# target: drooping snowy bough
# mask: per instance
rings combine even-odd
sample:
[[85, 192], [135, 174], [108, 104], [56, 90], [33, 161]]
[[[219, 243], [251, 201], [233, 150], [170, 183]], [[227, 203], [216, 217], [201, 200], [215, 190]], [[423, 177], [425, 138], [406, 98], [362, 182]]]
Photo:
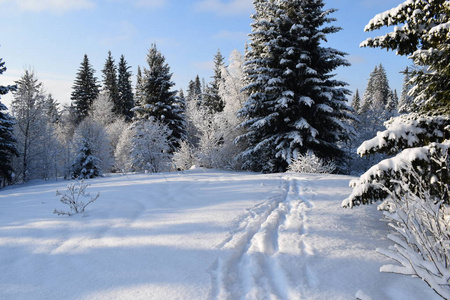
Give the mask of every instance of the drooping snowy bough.
[[[403, 115], [385, 122], [386, 130], [378, 133], [376, 137], [363, 143], [358, 149], [358, 154], [362, 156], [380, 152], [392, 155], [399, 152], [396, 156], [387, 159], [372, 167], [358, 179], [351, 181], [350, 185], [353, 189], [352, 194], [341, 203], [345, 207], [351, 207], [362, 204], [370, 204], [377, 201], [384, 201], [390, 197], [380, 185], [384, 186], [391, 190], [398, 188], [398, 184], [394, 181], [401, 179], [403, 172], [412, 168], [419, 174], [421, 179], [429, 183], [434, 195], [447, 197], [446, 203], [450, 202], [447, 194], [441, 195], [442, 190], [438, 186], [439, 182], [448, 182], [449, 172], [442, 158], [447, 157], [450, 143], [450, 117], [444, 116], [423, 116], [413, 113], [411, 114]], [[411, 186], [416, 184], [414, 178], [410, 178]], [[383, 203], [379, 208], [386, 208]]]

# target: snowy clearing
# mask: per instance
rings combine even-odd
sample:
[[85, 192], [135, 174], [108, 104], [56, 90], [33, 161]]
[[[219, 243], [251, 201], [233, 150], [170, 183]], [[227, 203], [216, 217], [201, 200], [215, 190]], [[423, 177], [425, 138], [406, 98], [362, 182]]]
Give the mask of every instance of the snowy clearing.
[[419, 279], [379, 272], [380, 266], [393, 262], [374, 251], [379, 247], [386, 248], [392, 243], [385, 238], [387, 230], [375, 205], [359, 207], [352, 210], [341, 208], [340, 203], [352, 192], [348, 185], [351, 177], [334, 175], [272, 174], [238, 173], [197, 169], [186, 172], [145, 175], [117, 175], [87, 181], [93, 194], [101, 192], [100, 198], [88, 207], [84, 215], [58, 216], [52, 213], [55, 208], [66, 209], [55, 195], [56, 190], [64, 191], [68, 181], [38, 182], [0, 190], [0, 299], [354, 299], [358, 296], [363, 299], [440, 299]]

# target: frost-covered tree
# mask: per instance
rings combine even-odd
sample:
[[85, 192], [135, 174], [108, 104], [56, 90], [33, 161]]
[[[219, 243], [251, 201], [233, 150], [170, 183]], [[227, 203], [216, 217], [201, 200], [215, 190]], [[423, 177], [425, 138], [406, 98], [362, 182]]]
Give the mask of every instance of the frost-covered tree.
[[[224, 102], [224, 109], [220, 112], [214, 112], [202, 105], [197, 105], [196, 99], [187, 101], [187, 113], [190, 142], [188, 148], [187, 145], [176, 154], [182, 157], [188, 157], [192, 151], [198, 164], [205, 167], [224, 169], [241, 169], [241, 162], [235, 158], [239, 153], [243, 151], [242, 144], [236, 145], [234, 142], [237, 136], [243, 133], [242, 129], [236, 127], [243, 121], [235, 115], [242, 107], [246, 99], [245, 93], [240, 91], [244, 87], [243, 76], [243, 69], [244, 59], [241, 53], [236, 50], [231, 53], [229, 67], [222, 67], [218, 94]], [[193, 88], [195, 81], [191, 81]]]
[[93, 120], [101, 124], [105, 127], [110, 124], [114, 122], [118, 117], [113, 111], [114, 103], [113, 105], [112, 99], [107, 92], [104, 92], [99, 94], [97, 98], [93, 101], [91, 109], [89, 114]]
[[120, 105], [118, 86], [117, 72], [117, 68], [115, 64], [115, 61], [112, 56], [111, 51], [108, 51], [108, 56], [105, 62], [104, 67], [102, 70], [103, 83], [103, 87], [102, 89], [104, 94], [109, 96], [113, 105], [112, 110], [114, 113], [118, 113]]
[[185, 127], [185, 105], [177, 95], [177, 91], [170, 90], [175, 85], [171, 80], [172, 74], [168, 65], [165, 61], [165, 57], [158, 50], [154, 43], [150, 48], [147, 57], [148, 69], [144, 68], [140, 84], [142, 84], [142, 93], [137, 100], [136, 106], [133, 108], [136, 120], [157, 120], [167, 125], [171, 132], [169, 143], [173, 150], [177, 148], [181, 140], [185, 138], [186, 134]]
[[213, 113], [217, 113], [223, 111], [224, 106], [224, 102], [219, 93], [219, 85], [223, 82], [222, 73], [222, 69], [225, 65], [224, 64], [225, 57], [224, 59], [219, 49], [214, 57], [214, 74], [212, 77], [212, 82], [205, 88], [205, 92], [203, 98], [202, 104], [207, 108], [209, 112]]
[[16, 120], [15, 133], [18, 143], [19, 157], [15, 164], [19, 180], [26, 181], [33, 178], [41, 178], [41, 176], [43, 158], [49, 150], [44, 147], [46, 141], [44, 137], [47, 130], [47, 120], [44, 109], [45, 97], [42, 87], [42, 83], [37, 78], [33, 71], [25, 70], [24, 74], [16, 83], [18, 88], [14, 93], [14, 98], [11, 105], [12, 113]]
[[[15, 121], [13, 117], [7, 112], [7, 108], [0, 100], [0, 188], [10, 183], [12, 179], [13, 170], [12, 165], [12, 158], [18, 155], [18, 149], [17, 151], [16, 141], [13, 130], [14, 130]], [[6, 94], [11, 91], [15, 91], [17, 87], [16, 85], [12, 85], [4, 86], [0, 85], [0, 96]], [[0, 57], [0, 75], [6, 71], [5, 62], [4, 63]]]
[[94, 75], [95, 71], [91, 65], [89, 61], [88, 56], [85, 54], [82, 62], [75, 79], [74, 84], [72, 87], [71, 99], [74, 105], [75, 109], [76, 118], [76, 122], [79, 123], [89, 114], [89, 111], [93, 102], [98, 96], [100, 87], [97, 79]]
[[246, 161], [245, 168], [270, 172], [285, 171], [290, 161], [309, 150], [314, 152], [318, 157], [330, 159], [335, 158], [339, 165], [345, 155], [337, 145], [339, 141], [347, 138], [351, 130], [345, 121], [353, 118], [348, 107], [346, 96], [350, 92], [343, 87], [347, 84], [333, 79], [332, 71], [341, 66], [350, 65], [344, 58], [345, 53], [322, 45], [328, 34], [337, 32], [341, 29], [327, 24], [335, 20], [329, 16], [334, 10], [324, 10], [324, 3], [320, 0], [269, 1], [255, 0], [254, 5], [256, 11], [252, 16], [253, 20], [249, 48], [246, 54], [245, 79], [248, 84], [243, 90], [250, 95], [239, 115], [245, 119], [242, 125], [248, 131], [240, 136], [240, 140], [247, 140], [250, 145], [242, 154]]
[[132, 75], [130, 70], [129, 72], [130, 67], [127, 63], [124, 56], [122, 54], [118, 65], [118, 105], [116, 111], [117, 114], [124, 117], [125, 121], [130, 122], [133, 116], [132, 108], [134, 107], [134, 99], [131, 81], [131, 77]]
[[75, 158], [72, 164], [72, 177], [82, 179], [97, 177], [110, 170], [113, 164], [112, 152], [109, 139], [105, 127], [101, 124], [88, 117], [79, 124], [74, 134], [73, 141], [75, 152]]
[[170, 151], [169, 139], [171, 132], [168, 126], [157, 120], [140, 120], [130, 125], [128, 129], [124, 131], [118, 143], [115, 155], [117, 166], [120, 170], [127, 171], [146, 171], [154, 173], [169, 170], [170, 162], [169, 150]]
[[421, 67], [412, 69], [410, 82], [415, 86], [410, 93], [415, 99], [416, 104], [424, 111], [437, 111], [441, 113], [450, 112], [449, 98], [450, 90], [450, 40], [449, 36], [450, 28], [450, 5], [448, 0], [431, 0], [427, 1], [417, 0], [409, 0], [388, 11], [377, 15], [365, 26], [365, 31], [371, 31], [386, 27], [394, 27], [394, 31], [374, 38], [370, 38], [363, 42], [360, 46], [378, 47], [390, 50], [394, 50], [400, 55], [407, 55], [411, 57], [415, 65]]

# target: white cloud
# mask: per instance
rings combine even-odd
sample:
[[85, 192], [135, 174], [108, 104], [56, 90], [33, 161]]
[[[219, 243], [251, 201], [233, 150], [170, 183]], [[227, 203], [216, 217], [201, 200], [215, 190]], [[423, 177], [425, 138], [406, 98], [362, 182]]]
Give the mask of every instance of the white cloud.
[[210, 12], [221, 15], [233, 15], [250, 14], [253, 10], [253, 5], [251, 0], [203, 0], [199, 2], [195, 6], [198, 11], [205, 12]]
[[201, 71], [205, 71], [205, 70], [209, 71], [214, 69], [214, 62], [212, 61], [196, 61], [198, 62], [193, 62], [193, 66], [198, 70]]
[[92, 1], [88, 0], [14, 0], [14, 2], [21, 10], [30, 11], [40, 12], [45, 11], [49, 11], [57, 13], [63, 13], [74, 10], [89, 9], [94, 7], [96, 5]]
[[235, 31], [236, 32], [226, 30], [222, 30], [213, 36], [214, 39], [224, 40], [237, 41], [243, 41], [247, 40], [248, 36], [248, 34], [247, 32]]
[[168, 0], [136, 0], [135, 2], [136, 6], [146, 8], [159, 8], [165, 6], [168, 2]]
[[[72, 93], [73, 78], [67, 75], [50, 72], [35, 72], [36, 77], [43, 85], [44, 93], [51, 93], [55, 100], [63, 105], [70, 103], [71, 91]], [[24, 70], [16, 69], [8, 69], [2, 76], [1, 85], [8, 85], [15, 84], [15, 81], [19, 80], [24, 73]], [[8, 107], [10, 107], [11, 102], [13, 99], [12, 93], [8, 93], [0, 98], [0, 101]], [[33, 71], [32, 67], [27, 68]]]
[[123, 21], [115, 25], [113, 32], [116, 32], [117, 34], [101, 38], [101, 43], [109, 46], [118, 44], [131, 39], [136, 36], [138, 31], [136, 27], [131, 23], [127, 21]]
[[348, 55], [350, 56], [346, 57], [349, 62], [353, 65], [354, 64], [358, 64], [365, 63], [366, 61], [364, 57], [359, 55]]

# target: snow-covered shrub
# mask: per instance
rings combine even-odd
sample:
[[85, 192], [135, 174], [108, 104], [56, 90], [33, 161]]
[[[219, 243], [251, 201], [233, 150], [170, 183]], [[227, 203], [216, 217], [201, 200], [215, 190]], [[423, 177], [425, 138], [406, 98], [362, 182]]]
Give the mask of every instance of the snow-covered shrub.
[[66, 215], [70, 216], [74, 214], [83, 213], [85, 209], [88, 205], [92, 203], [100, 197], [100, 193], [92, 197], [91, 197], [90, 193], [85, 192], [88, 186], [83, 180], [68, 184], [66, 192], [61, 192], [57, 191], [55, 195], [60, 196], [60, 201], [64, 204], [68, 205], [71, 211], [64, 211], [55, 209], [53, 213], [60, 215]]
[[172, 162], [175, 168], [176, 169], [183, 170], [187, 170], [196, 164], [197, 160], [195, 156], [195, 151], [188, 141], [182, 141], [178, 150], [177, 151], [173, 153]]
[[[429, 285], [437, 294], [446, 299], [450, 299], [450, 208], [444, 199], [448, 196], [449, 189], [447, 184], [441, 184], [446, 191], [437, 202], [428, 185], [417, 172], [402, 172], [401, 180], [395, 180], [396, 185], [400, 188], [394, 189], [384, 185], [380, 186], [389, 196], [389, 205], [390, 211], [384, 211], [384, 217], [393, 231], [387, 237], [396, 244], [388, 249], [377, 249], [378, 252], [397, 261], [398, 265], [386, 265], [381, 268], [381, 272], [388, 272], [419, 277]], [[413, 186], [409, 183], [412, 175], [418, 184]]]
[[304, 155], [300, 155], [297, 159], [291, 161], [291, 163], [288, 168], [288, 171], [292, 172], [305, 173], [331, 173], [335, 171], [336, 167], [335, 163], [331, 161], [325, 161], [324, 159], [317, 157], [313, 152], [308, 152]]

